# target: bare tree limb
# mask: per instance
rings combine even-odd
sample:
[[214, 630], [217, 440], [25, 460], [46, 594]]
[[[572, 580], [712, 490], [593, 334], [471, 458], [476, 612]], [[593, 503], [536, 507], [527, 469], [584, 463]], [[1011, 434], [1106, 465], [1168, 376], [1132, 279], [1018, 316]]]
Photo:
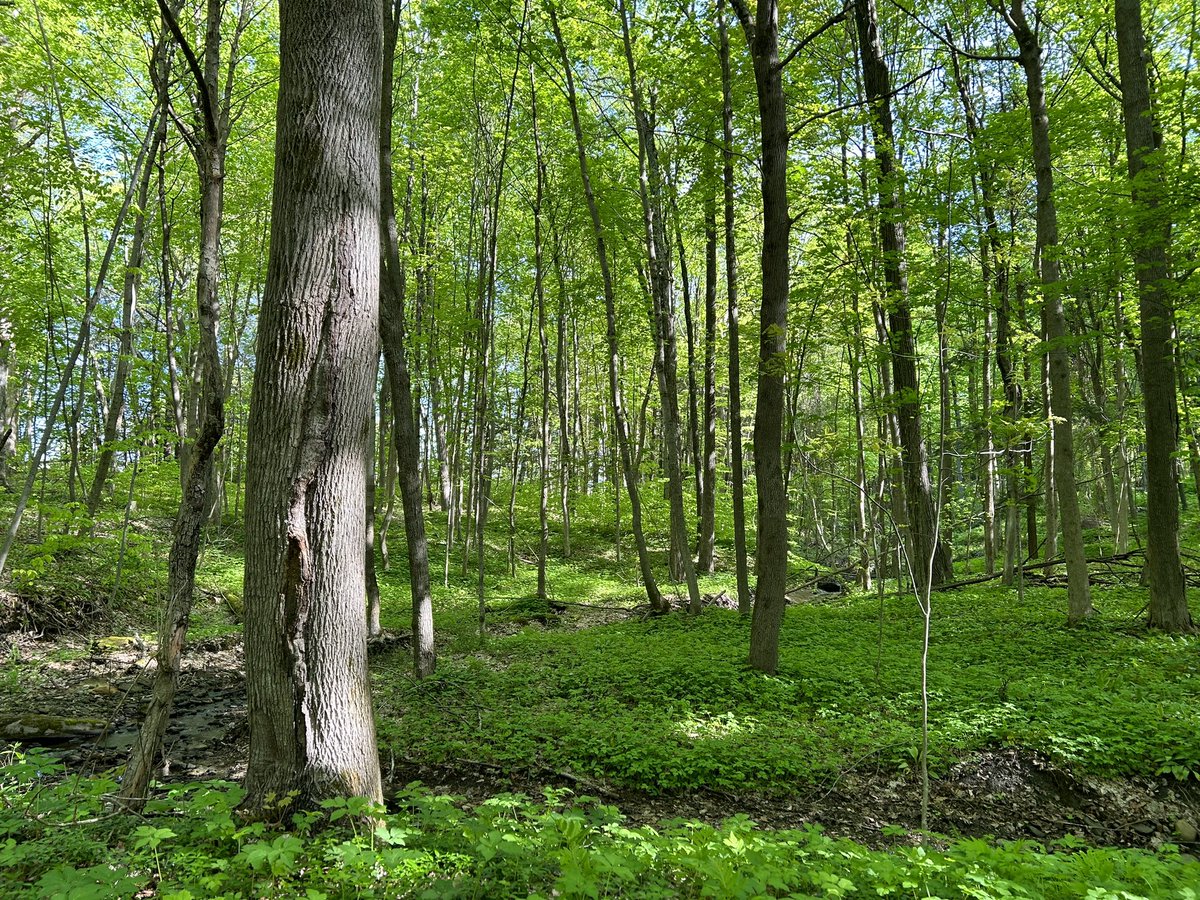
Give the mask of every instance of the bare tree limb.
[[196, 83], [200, 99], [204, 122], [205, 135], [211, 147], [219, 144], [219, 134], [213, 99], [209, 94], [204, 76], [194, 52], [179, 25], [175, 15], [164, 0], [157, 0], [158, 6], [165, 22], [174, 39], [181, 49]]
[[783, 61], [777, 64], [777, 70], [782, 70], [800, 53], [814, 41], [831, 28], [845, 20], [850, 12], [850, 5], [845, 5], [842, 9], [827, 20], [822, 26], [799, 41]]

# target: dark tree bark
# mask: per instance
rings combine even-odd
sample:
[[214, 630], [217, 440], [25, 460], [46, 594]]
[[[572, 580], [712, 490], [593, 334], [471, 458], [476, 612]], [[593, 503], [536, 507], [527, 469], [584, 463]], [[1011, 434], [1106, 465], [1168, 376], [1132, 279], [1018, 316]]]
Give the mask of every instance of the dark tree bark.
[[[224, 5], [220, 0], [208, 0], [202, 68], [164, 2], [158, 4], [168, 28], [184, 53], [196, 84], [202, 111], [202, 131], [191, 139], [200, 182], [200, 251], [197, 272], [198, 342], [196, 366], [201, 385], [196, 398], [197, 426], [194, 441], [185, 457], [188, 468], [183, 476], [184, 488], [168, 559], [167, 603], [160, 629], [156, 676], [152, 696], [138, 740], [132, 748], [122, 788], [122, 797], [133, 802], [145, 797], [152, 766], [159, 755], [173, 704], [194, 594], [195, 575], [203, 529], [208, 513], [214, 454], [224, 431], [224, 385], [218, 341], [220, 257], [220, 236], [224, 197], [225, 158], [230, 128], [230, 101], [240, 35], [248, 22], [248, 6], [243, 4], [230, 54], [230, 63], [223, 94], [220, 88], [221, 23]], [[160, 91], [166, 91], [166, 72], [160, 75]], [[165, 93], [159, 101], [166, 108]]]
[[414, 673], [418, 679], [433, 674], [436, 665], [427, 541], [421, 497], [419, 434], [413, 408], [411, 380], [407, 360], [407, 336], [404, 325], [404, 307], [407, 290], [406, 270], [400, 258], [392, 169], [392, 91], [393, 69], [400, 5], [398, 1], [385, 16], [379, 141], [380, 227], [380, 321], [385, 368], [393, 415], [392, 431], [397, 459], [408, 558], [412, 614]]
[[1036, 221], [1037, 264], [1042, 287], [1049, 358], [1050, 404], [1053, 421], [1053, 468], [1068, 580], [1068, 622], [1076, 625], [1092, 613], [1089, 576], [1085, 556], [1074, 464], [1073, 420], [1070, 378], [1069, 334], [1063, 303], [1063, 289], [1060, 277], [1057, 212], [1053, 190], [1052, 154], [1048, 113], [1046, 105], [1041, 47], [1024, 14], [1023, 0], [1015, 0], [1010, 8], [1002, 12], [1018, 44], [1020, 61], [1026, 80], [1026, 95], [1030, 113], [1033, 159], [1037, 188]]
[[937, 529], [926, 447], [921, 425], [919, 384], [916, 363], [916, 343], [908, 294], [904, 211], [895, 159], [890, 75], [881, 42], [875, 0], [855, 0], [855, 14], [863, 73], [863, 85], [870, 108], [878, 182], [879, 227], [884, 279], [887, 292], [886, 305], [903, 480], [914, 575], [918, 593], [923, 595], [928, 586], [941, 584], [952, 576], [952, 561], [945, 543], [934, 539]]
[[786, 336], [789, 293], [789, 239], [792, 222], [788, 211], [787, 170], [789, 135], [779, 47], [779, 12], [777, 0], [759, 0], [753, 19], [744, 0], [730, 0], [744, 31], [753, 62], [761, 131], [761, 191], [763, 211], [763, 243], [761, 253], [762, 293], [760, 317], [759, 373], [754, 431], [754, 445], [758, 511], [757, 580], [751, 629], [749, 663], [754, 669], [773, 674], [777, 667], [779, 632], [785, 611], [788, 552], [787, 500], [782, 469], [782, 430], [784, 414], [784, 382], [787, 365]]
[[[277, 816], [333, 796], [358, 796], [381, 801], [381, 781], [367, 666], [362, 542], [368, 421], [373, 405], [380, 291], [380, 123], [384, 14], [380, 0], [285, 0], [280, 5], [280, 72], [269, 270], [261, 308], [248, 435], [245, 603], [245, 631], [250, 743], [244, 807], [250, 815]], [[296, 802], [284, 807], [271, 802], [296, 790]]]
[[1142, 24], [1140, 0], [1115, 0], [1115, 16], [1129, 175], [1132, 187], [1134, 221], [1130, 233], [1139, 291], [1142, 334], [1142, 367], [1146, 436], [1147, 520], [1146, 546], [1150, 593], [1148, 625], [1168, 631], [1184, 631], [1192, 628], [1179, 544], [1179, 502], [1176, 492], [1174, 455], [1178, 447], [1178, 417], [1174, 351], [1172, 346], [1173, 306], [1167, 254], [1171, 224], [1159, 205], [1166, 189], [1161, 163], [1155, 154], [1161, 147], [1161, 137], [1154, 114], [1148, 70], [1150, 60]]
[[704, 356], [703, 455], [698, 465], [702, 473], [700, 484], [697, 568], [702, 573], [711, 575], [714, 571], [716, 460], [716, 308], [718, 274], [717, 259], [716, 200], [717, 186], [711, 149], [707, 154], [705, 197], [705, 299]]

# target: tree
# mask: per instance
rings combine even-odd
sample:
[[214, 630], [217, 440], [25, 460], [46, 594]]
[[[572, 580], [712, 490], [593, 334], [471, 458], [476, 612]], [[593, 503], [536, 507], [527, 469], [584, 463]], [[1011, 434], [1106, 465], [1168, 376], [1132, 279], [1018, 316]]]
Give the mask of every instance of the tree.
[[730, 0], [742, 28], [753, 60], [761, 133], [761, 192], [763, 213], [761, 263], [762, 294], [760, 315], [759, 372], [754, 432], [756, 482], [758, 502], [757, 582], [752, 620], [749, 659], [751, 667], [773, 674], [778, 662], [778, 636], [785, 608], [788, 555], [788, 503], [782, 461], [787, 320], [790, 270], [789, 242], [792, 220], [788, 210], [787, 174], [789, 133], [782, 75], [784, 66], [808, 44], [846, 16], [844, 11], [833, 16], [821, 27], [797, 43], [787, 59], [781, 60], [779, 49], [779, 6], [777, 0], [760, 0], [753, 17], [744, 0]]
[[[225, 160], [230, 128], [232, 85], [238, 57], [238, 42], [249, 15], [249, 3], [243, 0], [223, 89], [221, 85], [221, 28], [224, 6], [219, 0], [209, 0], [206, 11], [202, 67], [165, 0], [158, 0], [163, 21], [182, 50], [196, 85], [202, 125], [197, 134], [185, 135], [197, 166], [200, 186], [200, 248], [196, 279], [199, 342], [196, 365], [200, 387], [196, 400], [198, 421], [193, 444], [179, 456], [183, 491], [174, 527], [168, 566], [167, 601], [160, 631], [154, 692], [139, 737], [131, 752], [121, 796], [139, 800], [145, 793], [154, 759], [159, 754], [174, 700], [195, 589], [195, 576], [203, 529], [209, 511], [214, 480], [213, 456], [225, 430], [224, 389], [218, 340], [221, 219], [224, 205]], [[167, 108], [167, 72], [157, 73], [161, 107]]]
[[921, 426], [920, 401], [913, 317], [908, 296], [904, 212], [895, 160], [890, 75], [880, 39], [877, 8], [874, 0], [855, 0], [855, 15], [863, 73], [863, 84], [870, 107], [877, 171], [879, 206], [879, 236], [886, 291], [886, 310], [902, 468], [908, 539], [918, 596], [926, 596], [926, 578], [935, 586], [952, 576], [952, 561], [944, 544], [934, 539], [937, 529], [926, 448]]
[[738, 266], [735, 215], [734, 139], [729, 41], [723, 0], [718, 0], [719, 39], [718, 48], [721, 71], [722, 92], [723, 220], [727, 300], [728, 356], [728, 393], [735, 548], [735, 566], [739, 612], [746, 616], [752, 610], [747, 559], [744, 488], [738, 296]]
[[785, 607], [788, 549], [787, 501], [781, 459], [784, 400], [783, 391], [789, 287], [789, 238], [792, 222], [788, 211], [787, 166], [789, 133], [779, 50], [779, 12], [777, 0], [760, 0], [753, 18], [744, 0], [730, 0], [741, 25], [753, 60], [761, 129], [763, 238], [760, 260], [762, 274], [758, 387], [754, 431], [755, 465], [758, 505], [757, 580], [752, 618], [749, 658], [751, 667], [773, 674], [778, 662], [778, 635]]
[[547, 8], [564, 73], [567, 98], [576, 141], [576, 148], [582, 182], [596, 248], [596, 258], [601, 271], [605, 303], [609, 390], [620, 463], [630, 501], [633, 529], [641, 574], [651, 608], [655, 613], [666, 613], [670, 605], [662, 596], [652, 569], [642, 527], [641, 505], [637, 471], [634, 464], [623, 397], [620, 385], [620, 350], [617, 338], [615, 294], [603, 226], [590, 175], [571, 63], [558, 21], [556, 10], [552, 2]]
[[245, 639], [250, 738], [245, 807], [254, 814], [279, 814], [272, 800], [297, 790], [301, 807], [338, 794], [381, 800], [381, 782], [367, 669], [362, 502], [364, 481], [378, 344], [380, 181], [379, 165], [383, 16], [380, 0], [285, 0], [280, 5], [280, 72], [270, 258], [258, 329], [257, 358], [248, 428], [245, 591]]
[[1129, 177], [1132, 188], [1134, 227], [1130, 230], [1140, 302], [1143, 392], [1145, 400], [1147, 504], [1147, 566], [1150, 587], [1149, 626], [1169, 631], [1183, 631], [1191, 628], [1179, 543], [1179, 505], [1173, 456], [1178, 446], [1179, 417], [1177, 408], [1175, 363], [1172, 335], [1174, 316], [1167, 253], [1170, 225], [1160, 205], [1165, 189], [1161, 158], [1161, 140], [1151, 98], [1148, 54], [1142, 22], [1140, 0], [1115, 0], [1115, 18]]
[[[394, 58], [401, 3], [396, 2], [391, 8], [385, 25], [380, 137], [381, 233], [380, 316], [387, 383], [393, 415], [392, 431], [398, 465], [408, 558], [412, 613], [414, 672], [419, 679], [431, 675], [436, 665], [426, 530], [421, 500], [419, 431], [413, 403], [404, 315], [407, 286], [406, 272], [400, 257], [392, 172], [392, 104]], [[366, 514], [373, 517], [374, 511], [369, 506]]]
[[618, 0], [624, 49], [629, 74], [631, 97], [638, 139], [639, 185], [654, 322], [655, 352], [665, 444], [664, 458], [668, 481], [672, 543], [680, 552], [683, 572], [689, 595], [689, 612], [698, 615], [701, 609], [699, 590], [687, 532], [680, 454], [679, 420], [673, 277], [664, 215], [663, 182], [653, 123], [643, 101], [630, 35], [629, 13], [623, 0]]
[[1076, 625], [1092, 613], [1089, 578], [1084, 549], [1076, 480], [1070, 376], [1069, 332], [1063, 303], [1057, 211], [1055, 200], [1049, 115], [1046, 104], [1042, 48], [1024, 13], [1023, 0], [1014, 0], [1012, 6], [1001, 11], [1019, 46], [1019, 61], [1025, 76], [1036, 186], [1036, 244], [1035, 261], [1041, 282], [1049, 363], [1049, 399], [1053, 444], [1052, 457], [1053, 487], [1058, 499], [1068, 580], [1068, 621]]

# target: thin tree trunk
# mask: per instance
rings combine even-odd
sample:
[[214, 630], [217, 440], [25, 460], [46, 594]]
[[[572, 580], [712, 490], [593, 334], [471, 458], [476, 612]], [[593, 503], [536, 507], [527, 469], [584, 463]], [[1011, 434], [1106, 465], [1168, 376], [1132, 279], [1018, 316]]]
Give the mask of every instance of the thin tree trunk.
[[677, 346], [674, 322], [673, 282], [664, 216], [663, 183], [653, 125], [643, 103], [632, 47], [628, 9], [625, 0], [618, 0], [634, 114], [639, 140], [639, 180], [652, 300], [657, 321], [656, 335], [662, 422], [666, 447], [665, 453], [673, 544], [680, 549], [682, 568], [689, 595], [689, 610], [694, 616], [701, 611], [699, 589], [688, 535], [681, 469], [677, 374]]
[[894, 156], [894, 138], [890, 77], [879, 34], [878, 17], [875, 0], [855, 0], [855, 14], [863, 72], [863, 87], [873, 112], [872, 125], [878, 182], [879, 224], [884, 279], [887, 289], [887, 307], [891, 354], [908, 525], [913, 556], [912, 565], [918, 594], [924, 596], [926, 586], [923, 581], [931, 559], [932, 585], [939, 585], [952, 576], [952, 562], [946, 545], [933, 539], [936, 526], [926, 447], [921, 425], [920, 392], [916, 363], [916, 342], [908, 292], [905, 249], [904, 210]]
[[[129, 248], [122, 297], [122, 319], [117, 361], [111, 387], [111, 394], [101, 439], [101, 448], [91, 486], [87, 494], [86, 509], [89, 518], [94, 517], [100, 505], [113, 462], [119, 426], [124, 408], [125, 387], [133, 358], [133, 322], [144, 259], [146, 210], [151, 176], [154, 169], [148, 163], [143, 166], [137, 191], [133, 232]], [[165, 121], [165, 115], [157, 106], [151, 120], [154, 134], [149, 151], [150, 158], [155, 157], [164, 135], [158, 126], [159, 120]]]
[[543, 255], [542, 211], [546, 181], [546, 169], [539, 131], [536, 83], [533, 67], [530, 67], [530, 78], [532, 132], [535, 154], [536, 178], [536, 190], [533, 208], [534, 230], [534, 269], [537, 316], [541, 397], [539, 465], [539, 528], [537, 598], [548, 600], [547, 579], [547, 562], [549, 539], [548, 519], [550, 463], [550, 374], [546, 314]]
[[740, 375], [738, 288], [738, 270], [734, 195], [736, 190], [733, 165], [733, 127], [731, 73], [728, 32], [724, 7], [725, 0], [718, 0], [719, 50], [721, 70], [723, 109], [723, 201], [725, 268], [727, 297], [729, 424], [735, 548], [735, 568], [739, 614], [750, 615], [752, 608], [747, 557], [744, 492], [744, 473]]
[[1013, 0], [1012, 8], [1003, 12], [1019, 47], [1020, 62], [1026, 78], [1026, 92], [1030, 115], [1034, 166], [1037, 185], [1037, 263], [1042, 285], [1050, 359], [1051, 410], [1053, 415], [1054, 449], [1054, 479], [1060, 516], [1068, 582], [1068, 623], [1077, 624], [1092, 614], [1089, 577], [1085, 555], [1074, 465], [1073, 422], [1067, 325], [1063, 304], [1063, 288], [1060, 277], [1057, 214], [1053, 189], [1052, 152], [1043, 78], [1042, 49], [1024, 14], [1022, 0]]
[[630, 504], [633, 530], [641, 574], [651, 609], [656, 613], [667, 613], [670, 607], [661, 593], [651, 567], [642, 525], [640, 494], [633, 462], [619, 377], [620, 355], [616, 330], [615, 293], [600, 213], [591, 182], [571, 63], [559, 25], [555, 6], [550, 2], [548, 10], [565, 77], [567, 97], [576, 139], [576, 146], [585, 196], [591, 220], [598, 264], [601, 270], [606, 310], [609, 384], [617, 441]]
[[[368, 637], [377, 637], [382, 633], [381, 618], [381, 599], [375, 563], [375, 517], [376, 501], [375, 446], [379, 434], [376, 426], [374, 404], [373, 402], [369, 423], [368, 444], [369, 454], [366, 467], [364, 501], [365, 512], [364, 519], [364, 570]], [[374, 369], [377, 378], [378, 371], [378, 357]]]
[[697, 385], [695, 341], [696, 330], [693, 312], [692, 289], [687, 266], [687, 258], [677, 201], [673, 190], [671, 200], [671, 205], [680, 269], [680, 278], [683, 297], [685, 334], [687, 347], [688, 415], [686, 426], [688, 432], [693, 476], [697, 519], [703, 518], [702, 499], [704, 487], [700, 434], [698, 400], [699, 393]]
[[[206, 515], [214, 452], [224, 432], [224, 385], [218, 341], [219, 317], [220, 240], [226, 147], [229, 134], [229, 82], [226, 86], [225, 101], [219, 105], [221, 26], [224, 4], [219, 0], [208, 0], [202, 69], [162, 0], [159, 7], [170, 30], [189, 61], [204, 111], [204, 129], [196, 143], [195, 154], [200, 180], [200, 252], [196, 279], [199, 341], [196, 354], [203, 381], [197, 404], [198, 424], [168, 560], [167, 602], [159, 637], [156, 675], [150, 703], [137, 741], [131, 750], [121, 794], [125, 800], [136, 803], [145, 797], [152, 766], [160, 753], [176, 691], [194, 594], [195, 573]], [[247, 22], [249, 3], [243, 3], [231, 49], [229, 81], [238, 56], [238, 40]]]
[[[404, 326], [404, 305], [406, 297], [406, 271], [399, 254], [401, 238], [397, 227], [392, 170], [392, 95], [393, 69], [401, 0], [397, 0], [389, 12], [385, 12], [379, 138], [380, 329], [393, 417], [392, 430], [398, 464], [402, 510], [404, 515], [412, 612], [414, 674], [419, 680], [433, 674], [436, 664], [427, 542], [421, 496], [419, 457], [419, 436], [413, 411], [412, 392], [407, 362], [406, 334]], [[407, 230], [409, 217], [406, 212], [405, 225]]]
[[118, 211], [102, 261], [94, 281], [85, 287], [84, 311], [76, 338], [63, 368], [59, 386], [43, 413], [38, 444], [31, 455], [28, 473], [0, 550], [0, 575], [4, 572], [24, 514], [30, 500], [57, 421], [63, 405], [77, 365], [89, 336], [95, 309], [103, 290], [109, 267], [121, 234], [126, 216], [135, 194], [142, 167], [148, 164], [148, 150], [155, 132], [155, 126], [152, 121], [142, 142], [121, 207]]
[[717, 185], [713, 163], [713, 154], [711, 149], [706, 152], [707, 163], [705, 195], [705, 289], [703, 455], [700, 465], [702, 470], [697, 561], [698, 569], [702, 574], [714, 574], [716, 468], [716, 307], [718, 274], [717, 263], [716, 196]]
[[537, 310], [536, 295], [530, 305], [530, 313], [523, 343], [523, 353], [521, 369], [521, 385], [519, 389], [512, 439], [513, 446], [510, 464], [511, 478], [507, 520], [508, 530], [508, 560], [510, 576], [516, 576], [516, 501], [521, 452], [525, 427], [525, 414], [530, 378], [530, 355], [533, 337], [534, 319]]

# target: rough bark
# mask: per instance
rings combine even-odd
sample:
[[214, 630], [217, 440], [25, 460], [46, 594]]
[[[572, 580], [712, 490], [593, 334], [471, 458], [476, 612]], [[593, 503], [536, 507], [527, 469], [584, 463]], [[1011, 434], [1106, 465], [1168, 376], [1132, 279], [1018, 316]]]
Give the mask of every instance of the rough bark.
[[1168, 631], [1183, 631], [1191, 628], [1179, 541], [1179, 500], [1176, 494], [1174, 455], [1178, 446], [1178, 417], [1174, 352], [1172, 344], [1173, 308], [1168, 262], [1169, 220], [1159, 206], [1166, 188], [1160, 160], [1154, 153], [1161, 148], [1161, 136], [1154, 116], [1148, 72], [1149, 58], [1141, 19], [1141, 0], [1115, 0], [1115, 17], [1129, 175], [1132, 186], [1134, 228], [1130, 229], [1140, 303], [1143, 391], [1145, 407], [1147, 503], [1146, 551], [1150, 591], [1148, 625]]
[[[332, 796], [358, 796], [381, 801], [381, 782], [367, 665], [362, 542], [364, 475], [379, 337], [380, 105], [383, 18], [380, 0], [284, 0], [280, 5], [280, 78], [269, 268], [260, 316], [248, 435], [245, 591], [245, 635], [250, 741], [245, 807], [250, 814], [279, 817]], [[296, 800], [285, 808], [271, 801], [296, 790]]]

